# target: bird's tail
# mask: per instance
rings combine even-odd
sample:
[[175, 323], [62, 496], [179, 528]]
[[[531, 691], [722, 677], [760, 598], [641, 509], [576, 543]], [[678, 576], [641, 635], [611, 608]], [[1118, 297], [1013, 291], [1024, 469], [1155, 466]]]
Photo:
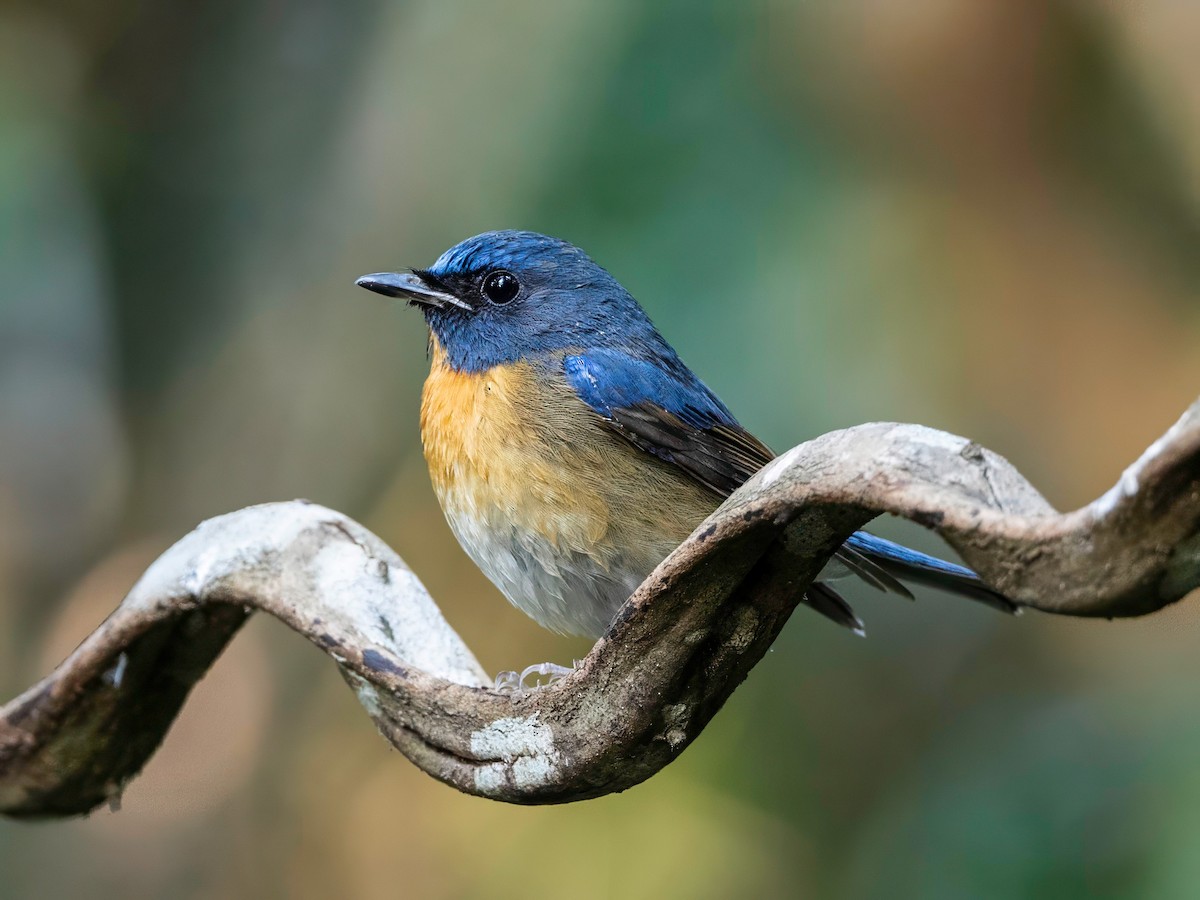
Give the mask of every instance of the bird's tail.
[[[860, 530], [853, 534], [838, 551], [834, 558], [848, 571], [874, 587], [911, 598], [912, 594], [899, 579], [932, 587], [972, 599], [1004, 612], [1015, 613], [1018, 606], [997, 591], [985, 585], [973, 571], [965, 567], [930, 556]], [[814, 583], [805, 594], [805, 603], [828, 618], [860, 634], [864, 633], [862, 624], [849, 605], [826, 581]]]
[[946, 591], [978, 601], [1001, 611], [1015, 613], [1017, 605], [997, 591], [984, 584], [976, 573], [965, 567], [930, 556], [860, 530], [852, 535], [843, 546], [868, 559], [893, 576]]

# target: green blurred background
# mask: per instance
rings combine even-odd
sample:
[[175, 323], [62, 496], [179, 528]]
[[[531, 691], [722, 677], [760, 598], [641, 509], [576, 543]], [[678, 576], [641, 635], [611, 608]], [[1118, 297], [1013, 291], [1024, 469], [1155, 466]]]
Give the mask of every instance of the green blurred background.
[[[582, 655], [587, 645], [543, 633], [504, 602], [453, 543], [428, 484], [416, 428], [425, 341], [420, 316], [351, 286], [361, 273], [431, 262], [443, 248], [486, 228], [534, 228], [578, 242], [631, 289], [684, 356], [752, 429], [777, 448], [868, 419], [912, 420], [967, 435], [1006, 455], [1062, 509], [1094, 498], [1195, 398], [1200, 380], [1200, 6], [1171, 0], [941, 0], [647, 4], [623, 0], [512, 2], [5, 0], [0, 7], [0, 695], [11, 696], [49, 669], [113, 607], [151, 559], [202, 518], [260, 501], [305, 496], [358, 517], [401, 552], [490, 671]], [[1191, 897], [1200, 878], [1199, 625], [1187, 603], [1140, 623], [1009, 618], [932, 593], [914, 605], [850, 588], [870, 635], [862, 641], [803, 610], [709, 729], [677, 763], [628, 794], [561, 808], [522, 809], [461, 796], [427, 778], [386, 747], [324, 656], [270, 620], [253, 621], [202, 685], [119, 811], [61, 824], [0, 824], [0, 897], [730, 897]], [[936, 540], [908, 523], [877, 522], [880, 532], [935, 550]]]

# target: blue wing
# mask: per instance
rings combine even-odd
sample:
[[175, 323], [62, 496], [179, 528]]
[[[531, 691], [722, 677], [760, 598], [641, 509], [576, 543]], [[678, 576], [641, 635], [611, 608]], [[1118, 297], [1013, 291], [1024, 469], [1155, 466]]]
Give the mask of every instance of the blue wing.
[[739, 425], [728, 409], [678, 358], [652, 361], [612, 349], [595, 349], [585, 353], [567, 356], [562, 362], [568, 381], [584, 401], [599, 414], [609, 417], [617, 410], [650, 402], [702, 429], [714, 424]]
[[567, 380], [582, 400], [612, 428], [639, 448], [677, 466], [724, 498], [775, 456], [771, 450], [742, 428], [721, 401], [676, 357], [650, 361], [613, 349], [599, 349], [565, 357], [563, 364]]
[[[677, 357], [647, 360], [616, 349], [597, 349], [565, 357], [563, 364], [566, 378], [579, 397], [613, 429], [641, 449], [681, 468], [722, 497], [731, 493], [774, 457], [773, 452], [738, 424], [728, 409]], [[860, 530], [850, 537], [835, 556], [845, 567], [876, 588], [912, 597], [898, 577], [946, 590], [1010, 612], [1015, 608], [1007, 599], [982, 583], [972, 570], [923, 554]], [[848, 605], [826, 582], [811, 588], [805, 602], [821, 613], [860, 632], [862, 625]]]

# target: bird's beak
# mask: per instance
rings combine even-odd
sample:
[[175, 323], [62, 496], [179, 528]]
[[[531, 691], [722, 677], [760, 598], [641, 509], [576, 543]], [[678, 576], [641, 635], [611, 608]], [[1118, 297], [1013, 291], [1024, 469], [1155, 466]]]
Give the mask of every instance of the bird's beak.
[[405, 298], [414, 303], [437, 308], [453, 306], [469, 310], [470, 306], [455, 296], [431, 287], [418, 275], [409, 273], [377, 273], [360, 277], [355, 281], [356, 285], [380, 294], [391, 297]]

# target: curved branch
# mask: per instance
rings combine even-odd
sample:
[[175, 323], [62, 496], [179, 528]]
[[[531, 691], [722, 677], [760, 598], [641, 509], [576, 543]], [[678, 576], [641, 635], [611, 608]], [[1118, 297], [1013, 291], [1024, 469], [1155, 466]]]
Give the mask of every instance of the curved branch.
[[11, 816], [65, 816], [88, 811], [117, 794], [151, 756], [189, 692], [252, 611], [267, 611], [329, 653], [384, 736], [421, 769], [465, 792], [516, 803], [566, 802], [623, 790], [655, 774], [693, 740], [770, 646], [805, 590], [843, 539], [879, 512], [900, 515], [939, 531], [985, 579], [1021, 605], [1063, 615], [1138, 616], [1163, 607], [1200, 585], [1200, 400], [1103, 497], [1078, 511], [1060, 515], [1002, 458], [964, 439], [917, 425], [871, 424], [826, 435], [779, 456], [733, 495], [650, 575], [576, 672], [550, 688], [518, 696], [496, 693], [476, 661], [403, 561], [374, 535], [338, 512], [301, 501], [252, 507], [205, 522], [159, 558], [110, 617], [52, 674], [0, 709], [0, 811]]

